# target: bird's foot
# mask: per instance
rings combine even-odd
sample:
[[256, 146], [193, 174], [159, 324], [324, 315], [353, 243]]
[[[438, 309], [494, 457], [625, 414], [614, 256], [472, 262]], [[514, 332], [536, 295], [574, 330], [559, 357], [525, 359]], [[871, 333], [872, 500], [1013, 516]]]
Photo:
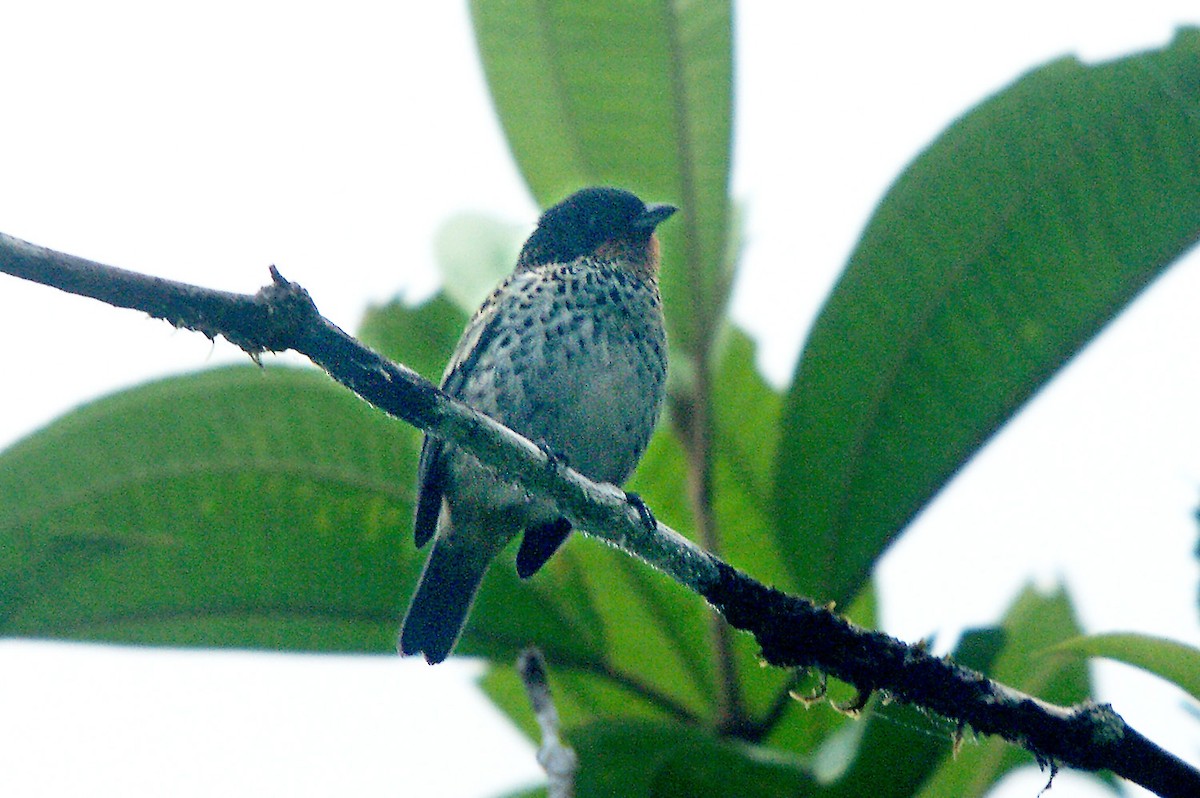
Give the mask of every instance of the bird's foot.
[[547, 459], [547, 467], [552, 471], [556, 471], [563, 468], [569, 467], [569, 463], [567, 457], [553, 448], [544, 438], [538, 438], [534, 443]]
[[657, 529], [657, 520], [649, 508], [637, 493], [625, 491], [625, 496], [627, 503], [633, 506], [638, 515], [641, 522], [646, 529], [653, 532]]

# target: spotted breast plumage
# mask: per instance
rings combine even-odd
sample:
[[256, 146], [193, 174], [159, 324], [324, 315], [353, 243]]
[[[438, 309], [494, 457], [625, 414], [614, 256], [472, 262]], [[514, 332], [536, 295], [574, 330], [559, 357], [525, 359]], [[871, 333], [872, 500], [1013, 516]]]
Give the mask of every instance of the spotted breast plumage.
[[[465, 329], [443, 376], [442, 389], [542, 446], [592, 480], [620, 485], [631, 475], [644, 452], [661, 411], [665, 390], [667, 351], [658, 283], [659, 247], [654, 229], [677, 209], [667, 204], [645, 204], [630, 192], [611, 188], [589, 188], [577, 192], [545, 212], [522, 250], [513, 273], [489, 296]], [[431, 664], [445, 659], [456, 644], [488, 564], [511, 540], [524, 532], [517, 554], [517, 571], [523, 579], [537, 571], [565, 540], [572, 527], [548, 501], [531, 499], [526, 491], [452, 445], [427, 436], [419, 463], [415, 535], [418, 546], [435, 541], [402, 626], [398, 648], [405, 654], [423, 653]]]

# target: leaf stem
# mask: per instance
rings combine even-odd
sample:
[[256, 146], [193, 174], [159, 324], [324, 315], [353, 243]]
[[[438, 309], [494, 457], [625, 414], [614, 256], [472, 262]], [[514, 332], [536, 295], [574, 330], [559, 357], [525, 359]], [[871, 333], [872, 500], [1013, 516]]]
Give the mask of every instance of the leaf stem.
[[[691, 353], [696, 371], [682, 438], [687, 453], [689, 496], [698, 538], [705, 549], [720, 556], [720, 536], [713, 506], [711, 400], [712, 396], [711, 359], [713, 341], [719, 328], [724, 305], [713, 293], [715, 286], [706, 279], [689, 280], [690, 329]], [[712, 264], [705, 264], [701, 232], [697, 230], [699, 191], [697, 187], [693, 132], [690, 125], [688, 88], [684, 73], [685, 53], [676, 10], [671, 3], [663, 3], [663, 14], [672, 55], [671, 90], [674, 106], [674, 117], [681, 167], [679, 171], [684, 208], [686, 273], [698, 276], [720, 273]], [[742, 727], [746, 717], [740, 689], [731, 628], [719, 614], [711, 613], [709, 626], [716, 667], [717, 704], [714, 724], [720, 730]]]

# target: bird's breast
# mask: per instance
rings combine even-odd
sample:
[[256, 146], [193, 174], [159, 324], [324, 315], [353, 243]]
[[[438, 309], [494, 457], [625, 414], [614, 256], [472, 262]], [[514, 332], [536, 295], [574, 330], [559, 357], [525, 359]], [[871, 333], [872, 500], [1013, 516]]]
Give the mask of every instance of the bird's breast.
[[463, 399], [534, 441], [544, 443], [591, 479], [620, 484], [630, 475], [647, 444], [661, 410], [666, 378], [666, 345], [657, 287], [652, 283], [617, 274], [591, 272], [563, 275], [514, 299], [464, 388]]

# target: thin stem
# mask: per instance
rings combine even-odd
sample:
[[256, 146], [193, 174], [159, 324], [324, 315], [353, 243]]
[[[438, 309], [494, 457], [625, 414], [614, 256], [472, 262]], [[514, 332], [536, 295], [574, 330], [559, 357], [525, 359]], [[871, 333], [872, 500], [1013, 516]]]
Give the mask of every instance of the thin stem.
[[[704, 549], [719, 556], [722, 549], [719, 529], [713, 505], [712, 464], [711, 377], [706, 359], [697, 363], [694, 393], [686, 409], [675, 414], [687, 456], [689, 497], [697, 537]], [[739, 729], [746, 724], [746, 713], [741, 694], [731, 628], [722, 616], [714, 612], [709, 618], [709, 632], [715, 657], [717, 706], [714, 722], [717, 728], [723, 730]]]
[[[679, 170], [682, 194], [685, 199], [684, 220], [684, 255], [687, 273], [698, 277], [688, 282], [691, 351], [695, 372], [687, 424], [682, 436], [687, 453], [689, 497], [698, 538], [705, 549], [719, 556], [722, 549], [713, 503], [712, 423], [711, 406], [712, 387], [711, 374], [712, 345], [719, 322], [721, 304], [713, 300], [714, 285], [702, 276], [719, 273], [704, 262], [701, 231], [696, 228], [699, 216], [694, 156], [694, 142], [689, 114], [688, 89], [682, 67], [685, 62], [682, 39], [675, 10], [669, 2], [663, 4], [669, 46], [673, 50], [671, 81], [676, 137], [683, 167]], [[715, 613], [710, 616], [709, 631], [715, 659], [717, 704], [715, 725], [720, 730], [740, 728], [745, 722], [745, 709], [741, 694], [731, 629], [722, 617]]]
[[563, 741], [557, 709], [554, 703], [547, 678], [546, 663], [541, 653], [535, 648], [528, 648], [521, 653], [517, 661], [517, 669], [542, 733], [542, 741], [537, 754], [537, 759], [548, 775], [548, 798], [569, 798], [573, 795], [579, 760], [574, 750]]
[[[703, 720], [696, 712], [675, 698], [651, 685], [638, 679], [635, 675], [616, 667], [606, 659], [579, 658], [568, 653], [556, 650], [551, 646], [545, 646], [544, 655], [553, 668], [575, 671], [601, 677], [624, 689], [682, 723], [699, 725]], [[514, 641], [503, 641], [510, 644]]]

